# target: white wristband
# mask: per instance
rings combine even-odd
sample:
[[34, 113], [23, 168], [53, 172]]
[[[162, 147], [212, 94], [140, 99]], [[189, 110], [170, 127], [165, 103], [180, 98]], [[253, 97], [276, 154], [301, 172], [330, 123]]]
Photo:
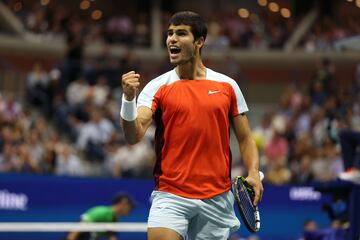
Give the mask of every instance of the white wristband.
[[134, 96], [134, 99], [130, 101], [126, 100], [123, 93], [122, 100], [120, 115], [121, 117], [122, 118], [127, 121], [134, 121], [137, 117], [136, 101]]

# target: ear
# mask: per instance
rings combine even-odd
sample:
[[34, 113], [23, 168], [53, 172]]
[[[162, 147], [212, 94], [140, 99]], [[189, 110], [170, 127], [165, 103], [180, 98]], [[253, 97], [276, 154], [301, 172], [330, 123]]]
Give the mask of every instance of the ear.
[[195, 42], [199, 49], [203, 46], [205, 41], [204, 38], [205, 37], [202, 37], [198, 38]]

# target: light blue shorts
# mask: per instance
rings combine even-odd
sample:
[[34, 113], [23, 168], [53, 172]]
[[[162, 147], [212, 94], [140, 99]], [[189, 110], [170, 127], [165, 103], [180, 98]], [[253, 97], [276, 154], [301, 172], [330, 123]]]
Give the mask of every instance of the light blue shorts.
[[231, 190], [222, 194], [209, 199], [191, 199], [178, 196], [170, 193], [158, 191], [153, 191], [152, 196], [152, 204], [149, 215], [148, 222], [148, 228], [162, 227], [171, 229], [179, 233], [184, 239], [195, 240], [223, 240], [228, 239], [230, 233], [237, 230], [240, 226], [240, 223], [235, 214], [233, 206], [234, 202], [234, 198]]

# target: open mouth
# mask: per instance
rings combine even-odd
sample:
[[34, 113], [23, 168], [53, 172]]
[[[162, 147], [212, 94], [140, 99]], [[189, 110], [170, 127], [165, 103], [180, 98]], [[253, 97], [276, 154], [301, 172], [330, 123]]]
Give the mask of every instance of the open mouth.
[[181, 49], [179, 47], [175, 46], [170, 46], [169, 49], [171, 54], [177, 54], [181, 52]]

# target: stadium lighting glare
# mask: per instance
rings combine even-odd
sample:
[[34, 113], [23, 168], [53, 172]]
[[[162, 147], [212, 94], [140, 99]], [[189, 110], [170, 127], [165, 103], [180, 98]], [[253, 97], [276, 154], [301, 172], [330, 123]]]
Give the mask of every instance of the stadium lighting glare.
[[91, 18], [94, 20], [98, 20], [102, 17], [102, 13], [103, 14], [101, 10], [94, 10], [91, 15]]
[[238, 15], [242, 18], [248, 18], [249, 16], [249, 11], [247, 9], [241, 8], [238, 10]]
[[50, 0], [40, 0], [40, 4], [43, 6], [47, 6], [50, 2]]
[[290, 10], [286, 8], [281, 8], [280, 12], [282, 16], [282, 17], [286, 18], [290, 18], [291, 14]]
[[270, 11], [274, 12], [278, 12], [279, 10], [279, 5], [277, 3], [273, 2], [270, 2], [268, 6]]
[[257, 1], [260, 6], [266, 6], [267, 4], [267, 0], [259, 0]]
[[80, 8], [81, 10], [85, 10], [89, 8], [90, 6], [90, 2], [88, 0], [84, 0], [80, 2]]
[[356, 0], [356, 3], [355, 3], [358, 8], [360, 8], [360, 0]]

